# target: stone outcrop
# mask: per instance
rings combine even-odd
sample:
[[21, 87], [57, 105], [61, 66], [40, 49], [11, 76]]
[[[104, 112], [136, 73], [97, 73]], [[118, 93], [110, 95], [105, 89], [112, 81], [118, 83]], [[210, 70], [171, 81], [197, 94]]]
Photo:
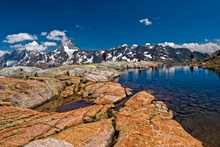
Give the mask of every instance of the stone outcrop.
[[6, 77], [19, 78], [25, 78], [25, 79], [29, 77], [35, 76], [37, 72], [42, 72], [42, 69], [35, 67], [18, 66], [17, 66], [15, 67], [8, 67], [1, 70], [0, 71], [0, 76]]
[[[81, 68], [83, 72], [79, 69], [75, 73], [67, 67], [63, 68], [59, 72], [54, 69], [48, 69], [50, 74], [44, 73], [46, 71], [38, 70], [43, 73], [31, 75], [33, 74], [23, 76], [26, 80], [22, 79], [8, 78], [0, 78], [0, 146], [10, 147], [27, 146], [25, 147], [40, 146], [85, 146], [126, 146], [198, 146], [202, 146], [202, 143], [192, 137], [186, 132], [182, 128], [176, 121], [172, 120], [173, 114], [169, 111], [164, 103], [159, 101], [155, 102], [153, 96], [144, 91], [138, 93], [131, 98], [124, 104], [123, 99], [128, 99], [131, 94], [131, 89], [125, 88], [119, 84], [110, 81], [119, 74], [113, 69], [108, 69], [102, 65], [97, 69], [97, 65], [91, 69]], [[60, 113], [54, 112], [39, 112], [26, 108], [32, 108], [51, 99], [55, 95], [60, 95], [61, 101], [65, 100], [72, 96], [71, 102], [75, 102], [74, 95], [81, 100], [92, 102], [92, 105], [65, 112]], [[118, 110], [113, 109], [123, 101], [122, 108]], [[120, 66], [124, 67], [125, 62]], [[135, 65], [129, 65], [130, 68]], [[119, 131], [118, 138], [116, 137]], [[90, 74], [93, 76], [88, 76]], [[86, 75], [87, 79], [85, 80]]]
[[122, 84], [111, 82], [100, 82], [98, 83], [92, 83], [86, 86], [85, 87], [82, 94], [84, 95], [82, 96], [91, 100], [95, 100], [93, 101], [97, 104], [99, 104], [116, 103], [120, 101], [125, 98], [127, 94], [131, 94], [128, 89], [126, 93], [125, 87], [124, 89], [121, 85]]
[[[96, 137], [93, 141], [99, 140], [109, 132], [109, 136], [106, 139], [106, 141], [102, 140], [103, 142], [108, 143], [111, 139], [114, 133], [114, 130], [112, 125], [111, 120], [102, 120], [108, 118], [108, 111], [111, 106], [107, 105], [108, 106], [100, 105], [95, 105], [93, 106], [87, 107], [62, 113], [51, 113], [39, 112], [28, 109], [25, 109], [17, 107], [0, 107], [0, 146], [10, 147], [15, 146], [23, 146], [27, 144], [33, 140], [44, 138], [46, 138], [52, 135], [63, 131], [64, 130], [73, 126], [79, 126], [72, 130], [77, 129], [83, 133], [84, 129], [89, 132], [93, 133], [98, 132], [93, 136]], [[92, 124], [91, 122], [100, 121], [100, 122]], [[84, 121], [85, 121], [89, 124], [83, 125]], [[65, 132], [60, 134], [60, 137], [62, 137]], [[75, 136], [77, 139], [77, 134], [76, 132]], [[78, 136], [78, 139], [80, 139], [80, 136]], [[89, 142], [90, 145], [93, 142]], [[84, 136], [86, 133], [84, 131]], [[97, 127], [95, 131], [95, 127]]]
[[[116, 147], [121, 146], [167, 146], [165, 145], [173, 146], [202, 146], [201, 142], [195, 139], [182, 129], [182, 128], [176, 121], [172, 120], [172, 112], [167, 109], [166, 105], [162, 101], [154, 102], [154, 97], [147, 92], [143, 91], [135, 95], [129, 100], [126, 102], [125, 107], [115, 114], [115, 120], [114, 120], [112, 108], [115, 106], [111, 104], [90, 106], [62, 113], [49, 113], [33, 111], [33, 110], [16, 107], [0, 107], [0, 146], [20, 146], [38, 144], [51, 142], [52, 143], [63, 144], [66, 142], [75, 146], [109, 146], [116, 142], [114, 146]], [[43, 139], [44, 138], [52, 138], [60, 140], [62, 141], [58, 142], [55, 140], [40, 140], [40, 141], [28, 144], [33, 140]], [[115, 130], [119, 132], [119, 136], [116, 141], [113, 141]]]
[[112, 121], [111, 119], [107, 119], [101, 121], [88, 124], [81, 124], [77, 126], [67, 129], [53, 136], [52, 137], [56, 139], [63, 140], [64, 140], [70, 143], [74, 146], [79, 146], [102, 147], [108, 147], [112, 145], [112, 141], [114, 136], [115, 131], [113, 126], [112, 125]]
[[12, 106], [17, 106], [25, 108], [32, 108], [45, 102], [52, 98], [55, 95], [59, 94], [59, 92], [63, 89], [64, 85], [64, 83], [59, 81], [56, 79], [43, 78], [36, 80], [25, 80], [9, 78], [0, 78], [0, 102], [10, 102]]
[[90, 69], [86, 68], [82, 69], [83, 68], [75, 68], [71, 70], [66, 71], [68, 72], [66, 73], [70, 76], [79, 76], [83, 78], [83, 82], [86, 82], [90, 81], [94, 82], [107, 81], [112, 81], [115, 79], [113, 78], [119, 77], [120, 73], [119, 72], [112, 69], [111, 70], [107, 69], [99, 68], [88, 68]]
[[103, 62], [99, 64], [99, 67], [103, 67], [102, 66], [115, 69], [118, 70], [130, 69], [141, 68], [145, 68], [158, 66], [159, 65], [164, 63], [158, 62], [145, 61], [137, 62], [126, 62], [120, 61], [122, 62], [107, 61], [108, 62]]
[[73, 145], [63, 140], [59, 140], [52, 138], [47, 138], [49, 139], [36, 140], [32, 142], [27, 145], [24, 146], [26, 147], [74, 147]]
[[202, 146], [202, 143], [192, 137], [186, 132], [183, 129], [176, 121], [172, 120], [172, 112], [168, 110], [165, 104], [159, 101], [157, 102], [153, 102], [154, 98], [155, 97], [143, 91], [136, 94], [131, 99], [126, 102], [125, 107], [120, 110], [116, 115], [116, 130], [119, 131], [119, 136], [115, 145], [115, 147], [139, 146], [145, 147], [148, 146], [198, 146], [196, 147]]

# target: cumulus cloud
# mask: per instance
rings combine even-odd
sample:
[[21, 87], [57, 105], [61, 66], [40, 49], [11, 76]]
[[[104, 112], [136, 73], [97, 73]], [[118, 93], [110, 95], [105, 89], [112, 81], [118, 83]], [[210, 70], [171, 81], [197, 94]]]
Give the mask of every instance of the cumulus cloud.
[[57, 46], [57, 43], [53, 42], [44, 42], [43, 45], [46, 46]]
[[42, 44], [41, 45], [39, 44], [35, 41], [34, 41], [32, 42], [31, 42], [27, 44], [24, 45], [20, 44], [12, 45], [9, 47], [14, 48], [21, 50], [34, 51], [43, 51], [47, 49], [47, 46], [46, 46]]
[[219, 50], [220, 50], [220, 45], [216, 44], [217, 43], [207, 42], [202, 44], [194, 43], [185, 43], [181, 45], [176, 44], [172, 42], [163, 42], [165, 43], [160, 43], [157, 45], [168, 46], [175, 48], [187, 48], [191, 50], [192, 51], [198, 51], [204, 53], [213, 53]]
[[0, 50], [0, 57], [1, 57], [6, 53], [10, 53], [7, 51]]
[[47, 32], [43, 32], [42, 31], [41, 36], [46, 36], [47, 34]]
[[144, 24], [148, 26], [148, 25], [152, 25], [152, 22], [148, 20], [150, 19], [147, 18], [139, 20], [139, 22]]
[[66, 30], [62, 31], [56, 30], [51, 31], [49, 34], [48, 34], [46, 38], [50, 40], [63, 41], [68, 40], [68, 36], [67, 38], [66, 33], [67, 31]]
[[32, 42], [24, 45], [24, 46], [27, 51], [42, 51], [46, 49], [48, 47], [42, 46], [44, 45], [40, 45], [35, 41]]
[[38, 39], [37, 36], [28, 34], [29, 33], [20, 33], [18, 34], [7, 35], [6, 37], [6, 40], [2, 41], [8, 43], [12, 43], [21, 42], [27, 40], [37, 40]]

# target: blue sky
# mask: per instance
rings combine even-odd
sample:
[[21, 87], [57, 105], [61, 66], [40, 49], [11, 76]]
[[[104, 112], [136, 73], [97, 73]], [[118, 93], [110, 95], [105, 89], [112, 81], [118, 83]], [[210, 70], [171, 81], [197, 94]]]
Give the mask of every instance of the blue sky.
[[123, 44], [134, 45], [132, 44], [144, 45], [148, 43], [167, 45], [174, 47], [187, 47], [192, 50], [196, 50], [204, 52], [213, 52], [220, 49], [220, 9], [219, 11], [220, 1], [216, 0], [129, 0], [2, 0], [0, 3], [0, 14], [1, 18], [0, 25], [0, 50], [5, 51], [11, 51], [16, 48], [31, 50], [49, 51], [55, 49], [60, 43], [66, 39], [72, 39], [76, 46], [82, 49], [91, 50], [109, 49]]

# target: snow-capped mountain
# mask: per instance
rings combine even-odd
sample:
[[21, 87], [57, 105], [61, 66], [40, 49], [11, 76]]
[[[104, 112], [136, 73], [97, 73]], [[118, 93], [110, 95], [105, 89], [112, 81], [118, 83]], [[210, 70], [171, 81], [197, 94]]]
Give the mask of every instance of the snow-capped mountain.
[[[42, 52], [36, 52], [16, 49], [13, 52], [4, 54], [0, 59], [0, 65], [5, 67], [10, 66], [15, 66], [19, 65], [26, 66], [34, 66], [44, 68], [54, 67], [63, 65], [74, 64], [100, 63], [103, 59], [102, 54], [105, 50], [93, 51], [89, 51], [81, 50], [75, 46], [75, 45], [71, 40], [67, 40], [60, 45], [57, 49], [53, 51], [48, 53]], [[182, 62], [191, 61], [190, 56], [193, 54], [196, 60], [205, 57], [206, 55], [199, 52], [192, 52], [188, 49], [181, 48], [177, 49], [172, 48], [167, 46], [165, 47], [157, 45], [148, 44], [144, 46], [139, 46], [135, 44], [131, 46], [124, 44], [124, 45], [113, 48], [107, 51], [107, 60], [120, 61], [137, 62], [139, 59], [144, 60], [150, 60], [170, 62]]]

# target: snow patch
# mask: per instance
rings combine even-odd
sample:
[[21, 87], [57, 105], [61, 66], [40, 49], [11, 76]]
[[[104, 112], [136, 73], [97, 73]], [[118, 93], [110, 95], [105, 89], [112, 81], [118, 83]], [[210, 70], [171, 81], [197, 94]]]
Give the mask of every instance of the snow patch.
[[161, 59], [166, 60], [168, 58], [164, 57], [160, 57]]
[[131, 48], [132, 49], [134, 49], [138, 47], [138, 45], [137, 44], [133, 44]]
[[152, 56], [150, 55], [144, 55], [148, 58], [152, 58]]
[[120, 47], [128, 47], [128, 45], [127, 44], [124, 44]]
[[87, 58], [87, 61], [83, 63], [93, 63], [93, 55], [91, 58]]
[[71, 57], [75, 51], [78, 51], [78, 48], [74, 48], [70, 49], [68, 46], [64, 45], [63, 48], [64, 46], [64, 51], [69, 55], [67, 56]]
[[13, 66], [18, 62], [15, 60], [9, 60], [6, 62], [6, 66]]

